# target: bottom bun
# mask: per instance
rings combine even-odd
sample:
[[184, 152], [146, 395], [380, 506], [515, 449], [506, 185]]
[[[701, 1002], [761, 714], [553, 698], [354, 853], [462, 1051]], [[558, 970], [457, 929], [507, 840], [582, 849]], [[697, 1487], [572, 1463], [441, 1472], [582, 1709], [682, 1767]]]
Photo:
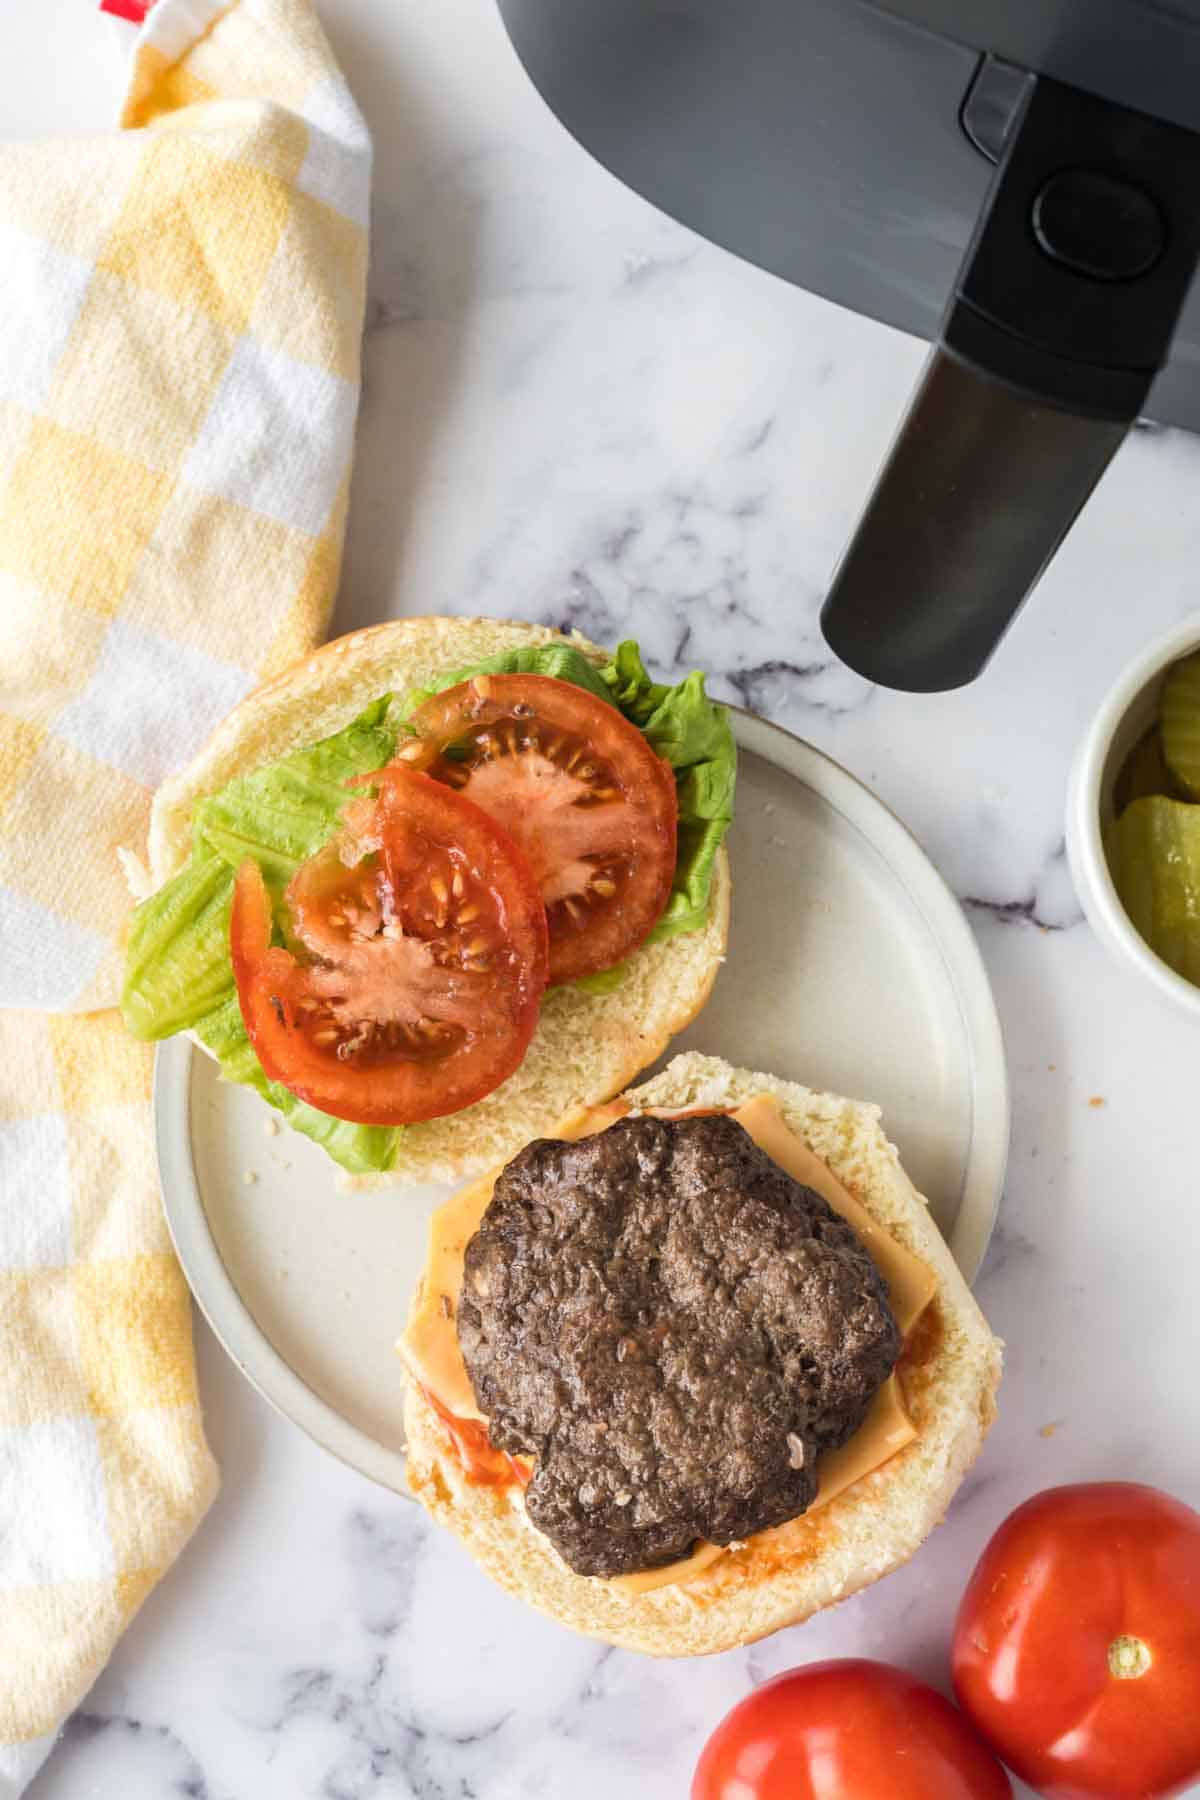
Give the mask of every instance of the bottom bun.
[[519, 1489], [497, 1489], [466, 1481], [443, 1426], [419, 1390], [409, 1381], [405, 1411], [409, 1488], [436, 1519], [458, 1535], [484, 1570], [504, 1588], [568, 1627], [620, 1647], [672, 1658], [713, 1653], [744, 1645], [804, 1619], [856, 1592], [907, 1561], [942, 1518], [994, 1419], [1002, 1351], [880, 1124], [879, 1110], [693, 1053], [677, 1057], [658, 1075], [626, 1096], [634, 1108], [737, 1107], [761, 1092], [776, 1096], [786, 1122], [890, 1233], [937, 1273], [939, 1289], [916, 1326], [902, 1366], [904, 1398], [918, 1435], [915, 1441], [821, 1509], [728, 1551], [689, 1582], [631, 1595], [608, 1583], [574, 1574], [525, 1515]]

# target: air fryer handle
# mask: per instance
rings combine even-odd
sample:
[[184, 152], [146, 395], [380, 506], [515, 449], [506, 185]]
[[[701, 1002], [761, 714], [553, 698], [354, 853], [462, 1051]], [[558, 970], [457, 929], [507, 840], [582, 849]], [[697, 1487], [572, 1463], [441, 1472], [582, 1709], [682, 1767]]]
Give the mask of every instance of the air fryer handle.
[[983, 669], [1027, 593], [1036, 582], [1123, 438], [1129, 426], [1043, 406], [938, 349], [932, 351], [910, 408], [825, 605], [821, 627], [836, 655], [873, 682], [916, 692], [945, 690], [968, 683]]
[[1003, 156], [927, 366], [821, 614], [826, 639], [842, 659], [873, 681], [914, 692], [963, 686], [980, 672], [1136, 418], [1166, 354], [1200, 251], [1200, 136], [1039, 77]]

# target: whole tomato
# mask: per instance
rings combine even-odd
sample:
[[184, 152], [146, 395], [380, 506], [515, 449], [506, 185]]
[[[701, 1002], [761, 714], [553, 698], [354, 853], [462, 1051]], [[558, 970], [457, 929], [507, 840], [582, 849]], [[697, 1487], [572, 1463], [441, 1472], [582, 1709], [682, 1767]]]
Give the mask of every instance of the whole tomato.
[[954, 1681], [960, 1703], [982, 1733], [1014, 1771], [1049, 1800], [1166, 1800], [1200, 1778], [1200, 1513], [1156, 1490], [1136, 1484], [1108, 1483], [1060, 1487], [1042, 1492], [1016, 1510], [990, 1540], [962, 1600], [954, 1642]]
[[899, 1669], [873, 1661], [848, 1659], [817, 1663], [789, 1672], [758, 1688], [727, 1715], [704, 1748], [693, 1779], [690, 1800], [1012, 1800], [1010, 1780], [953, 1705], [933, 1689]]

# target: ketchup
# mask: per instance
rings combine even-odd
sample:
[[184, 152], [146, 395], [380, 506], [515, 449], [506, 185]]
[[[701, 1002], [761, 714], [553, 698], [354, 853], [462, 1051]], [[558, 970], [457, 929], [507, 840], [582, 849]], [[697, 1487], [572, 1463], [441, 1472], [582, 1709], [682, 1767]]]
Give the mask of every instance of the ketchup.
[[443, 1424], [453, 1443], [455, 1451], [468, 1479], [478, 1485], [504, 1487], [515, 1483], [524, 1489], [532, 1479], [532, 1470], [523, 1463], [492, 1447], [485, 1426], [478, 1421], [460, 1419], [444, 1408], [428, 1388], [422, 1387], [422, 1393]]

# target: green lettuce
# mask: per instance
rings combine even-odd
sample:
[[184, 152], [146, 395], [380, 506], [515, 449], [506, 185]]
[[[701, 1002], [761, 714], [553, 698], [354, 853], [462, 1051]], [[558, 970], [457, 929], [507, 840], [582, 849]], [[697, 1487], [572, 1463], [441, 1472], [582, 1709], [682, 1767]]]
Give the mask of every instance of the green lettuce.
[[557, 678], [585, 689], [601, 700], [612, 701], [613, 697], [600, 669], [577, 649], [565, 644], [552, 644], [543, 646], [519, 648], [501, 653], [465, 668], [448, 672], [429, 687], [411, 692], [404, 697], [404, 714], [409, 716], [429, 697], [476, 676], [490, 674], [532, 674]]
[[603, 970], [576, 978], [572, 985], [589, 994], [602, 996], [614, 991], [623, 985], [628, 975], [628, 964], [620, 963]]
[[231, 782], [195, 807], [190, 861], [172, 879], [135, 909], [130, 925], [122, 1008], [127, 1028], [140, 1039], [157, 1040], [190, 1028], [215, 1055], [227, 1080], [251, 1085], [300, 1132], [317, 1141], [340, 1166], [354, 1173], [385, 1172], [395, 1159], [400, 1129], [364, 1126], [326, 1116], [267, 1078], [256, 1057], [241, 1019], [229, 953], [229, 916], [235, 871], [250, 856], [276, 890], [332, 835], [347, 799], [346, 780], [379, 769], [394, 753], [397, 731], [388, 721], [391, 696], [383, 696], [338, 734]]
[[198, 802], [193, 818], [193, 845], [214, 850], [234, 871], [250, 856], [258, 863], [268, 884], [284, 887], [300, 863], [312, 856], [328, 841], [347, 802], [346, 784], [352, 777], [378, 769], [393, 756], [398, 731], [387, 722], [392, 697], [385, 694], [342, 731], [280, 761], [231, 780], [221, 791]]
[[637, 644], [625, 640], [601, 674], [617, 707], [640, 728], [652, 747], [675, 770], [679, 813], [676, 871], [671, 897], [665, 912], [651, 934], [651, 941], [699, 929], [707, 921], [713, 868], [717, 851], [732, 820], [736, 770], [736, 750], [727, 712], [706, 696], [703, 675], [696, 671], [675, 687], [654, 683], [647, 674]]
[[[287, 884], [297, 867], [329, 841], [346, 801], [346, 781], [382, 767], [393, 756], [403, 721], [427, 696], [478, 674], [536, 673], [568, 681], [613, 705], [632, 721], [675, 772], [679, 807], [677, 867], [670, 902], [650, 937], [659, 939], [701, 928], [707, 920], [714, 858], [731, 819], [737, 756], [726, 711], [708, 698], [699, 672], [673, 688], [650, 680], [635, 643], [625, 642], [610, 662], [599, 667], [567, 644], [515, 650], [445, 675], [434, 687], [407, 695], [399, 708], [385, 694], [339, 733], [230, 782], [195, 807], [190, 860], [180, 872], [136, 909], [131, 922], [122, 1009], [129, 1029], [140, 1039], [157, 1040], [190, 1028], [218, 1059], [226, 1079], [252, 1086], [298, 1130], [318, 1142], [339, 1165], [357, 1174], [389, 1169], [395, 1158], [400, 1129], [353, 1125], [317, 1111], [265, 1076], [241, 1020], [229, 956], [229, 915], [235, 871], [247, 857], [255, 859], [276, 894]], [[620, 984], [625, 972], [620, 966], [580, 983], [588, 992], [607, 993]]]
[[134, 910], [128, 936], [122, 1007], [127, 1028], [140, 1039], [160, 1039], [192, 1026], [232, 990], [229, 945], [229, 916], [234, 874], [223, 860], [201, 845], [178, 874]]

